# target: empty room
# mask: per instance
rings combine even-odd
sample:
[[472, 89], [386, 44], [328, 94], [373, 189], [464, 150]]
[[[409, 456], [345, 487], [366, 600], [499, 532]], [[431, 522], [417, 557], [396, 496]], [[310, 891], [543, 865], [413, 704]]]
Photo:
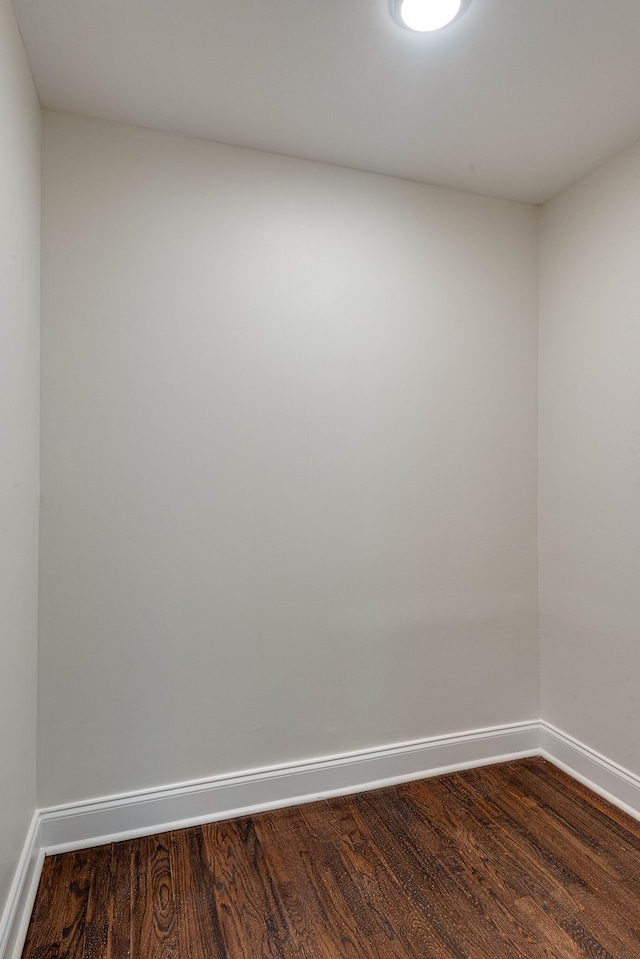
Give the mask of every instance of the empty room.
[[640, 6], [622, 0], [0, 0], [0, 959], [587, 959], [640, 959]]

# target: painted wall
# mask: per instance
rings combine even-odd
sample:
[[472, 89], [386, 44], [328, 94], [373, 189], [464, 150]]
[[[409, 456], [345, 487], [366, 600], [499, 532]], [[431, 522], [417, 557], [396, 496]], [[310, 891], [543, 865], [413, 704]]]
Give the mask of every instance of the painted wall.
[[640, 770], [640, 270], [638, 264], [638, 239], [640, 235], [640, 144], [612, 160], [545, 206], [542, 224], [540, 419], [540, 521], [542, 712], [544, 718], [637, 774]]
[[535, 208], [73, 116], [45, 114], [43, 222], [43, 410], [40, 731], [40, 803], [51, 804], [538, 717], [538, 673], [536, 584], [538, 212]]
[[40, 220], [40, 108], [10, 0], [0, 0], [0, 916], [3, 910], [36, 803], [36, 714], [39, 388], [39, 242]]

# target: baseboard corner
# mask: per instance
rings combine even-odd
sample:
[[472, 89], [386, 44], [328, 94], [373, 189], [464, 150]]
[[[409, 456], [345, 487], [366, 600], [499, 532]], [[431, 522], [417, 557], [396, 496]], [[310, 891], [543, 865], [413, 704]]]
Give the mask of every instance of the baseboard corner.
[[640, 777], [629, 771], [568, 734], [542, 719], [539, 724], [539, 740], [540, 754], [568, 774], [596, 793], [634, 818], [640, 821]]
[[44, 852], [41, 847], [40, 822], [40, 812], [35, 810], [16, 870], [4, 911], [0, 919], [0, 959], [20, 959], [38, 887], [44, 859]]

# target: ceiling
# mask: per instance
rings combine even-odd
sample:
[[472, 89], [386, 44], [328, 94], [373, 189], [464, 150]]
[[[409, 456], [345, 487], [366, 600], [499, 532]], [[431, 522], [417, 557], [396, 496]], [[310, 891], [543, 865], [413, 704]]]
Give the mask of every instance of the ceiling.
[[13, 0], [40, 97], [45, 106], [273, 152], [499, 196], [540, 203], [640, 137], [640, 2], [636, 0], [474, 0], [463, 17], [436, 34], [414, 34], [396, 25], [389, 13], [388, 0]]

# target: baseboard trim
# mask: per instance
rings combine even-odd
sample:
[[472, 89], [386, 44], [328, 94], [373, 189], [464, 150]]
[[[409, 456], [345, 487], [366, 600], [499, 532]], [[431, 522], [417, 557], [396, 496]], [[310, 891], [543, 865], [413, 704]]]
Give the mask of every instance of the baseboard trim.
[[640, 820], [640, 777], [632, 773], [576, 739], [543, 720], [539, 722], [539, 754], [598, 794], [636, 819]]
[[29, 921], [39, 882], [44, 855], [40, 839], [40, 816], [36, 809], [32, 819], [16, 870], [4, 911], [0, 919], [0, 959], [20, 959]]
[[229, 776], [43, 810], [41, 814], [41, 843], [47, 853], [61, 852], [198, 824], [344, 794], [348, 794], [461, 769], [537, 754], [539, 723], [530, 721], [391, 746], [307, 762], [251, 771]]
[[0, 926], [0, 959], [20, 959], [45, 854], [52, 854], [311, 801], [332, 796], [345, 795], [465, 769], [539, 755], [640, 821], [640, 778], [545, 721], [529, 721], [298, 763], [261, 769], [212, 779], [40, 810], [33, 817]]

